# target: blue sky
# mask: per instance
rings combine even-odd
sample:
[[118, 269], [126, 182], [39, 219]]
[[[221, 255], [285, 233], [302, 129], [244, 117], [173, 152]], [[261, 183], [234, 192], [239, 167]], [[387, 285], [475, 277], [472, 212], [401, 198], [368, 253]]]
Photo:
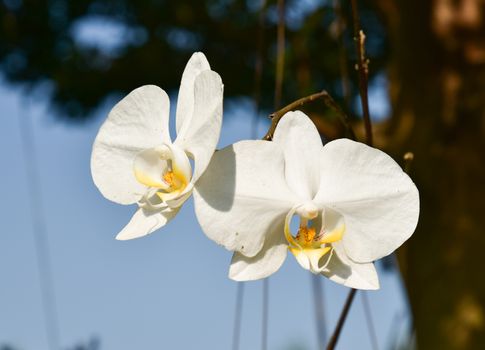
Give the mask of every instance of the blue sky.
[[[56, 120], [43, 101], [27, 103], [20, 91], [0, 82], [0, 104], [2, 108], [2, 119], [0, 191], [3, 199], [0, 203], [2, 229], [0, 235], [0, 344], [7, 343], [25, 350], [47, 350], [38, 274], [29, 205], [28, 183], [32, 174], [26, 174], [25, 162], [32, 161], [21, 154], [22, 142], [18, 117], [29, 117], [32, 121], [40, 185], [49, 240], [62, 347], [66, 348], [99, 336], [102, 350], [165, 349], [227, 349], [231, 347], [236, 289], [236, 283], [226, 278], [231, 254], [206, 238], [199, 228], [193, 212], [193, 201], [189, 200], [176, 218], [163, 229], [145, 238], [124, 242], [115, 241], [114, 236], [127, 223], [135, 208], [112, 203], [102, 197], [91, 181], [89, 162], [92, 143], [108, 109], [102, 110], [94, 121], [79, 125], [71, 125]], [[269, 349], [287, 350], [294, 349], [316, 349], [316, 333], [310, 275], [289, 256], [281, 270], [270, 279]], [[368, 293], [381, 349], [389, 345], [392, 334], [403, 332], [405, 326], [406, 304], [396, 274], [380, 272], [381, 290]], [[241, 349], [258, 349], [260, 345], [262, 282], [246, 283], [241, 335]], [[371, 349], [360, 296], [357, 295], [339, 343], [339, 349]], [[227, 108], [220, 143], [220, 147], [251, 136], [251, 111], [247, 103]], [[328, 333], [332, 330], [348, 290], [324, 279], [325, 313]], [[259, 136], [264, 134], [267, 125], [260, 125]]]

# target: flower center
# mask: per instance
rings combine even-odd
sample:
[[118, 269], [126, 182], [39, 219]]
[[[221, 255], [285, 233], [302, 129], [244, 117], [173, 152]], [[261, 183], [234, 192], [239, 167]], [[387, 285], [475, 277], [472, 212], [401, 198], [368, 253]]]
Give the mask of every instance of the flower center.
[[[177, 200], [184, 195], [186, 189], [189, 185], [192, 173], [191, 166], [187, 156], [183, 150], [172, 144], [165, 144], [161, 146], [145, 150], [139, 153], [134, 160], [134, 173], [136, 180], [147, 187], [147, 191], [140, 202], [140, 205], [154, 209], [168, 206], [166, 202]], [[173, 204], [167, 203], [171, 206]]]
[[175, 191], [182, 191], [186, 187], [188, 183], [183, 175], [179, 172], [175, 171], [169, 166], [168, 169], [163, 173], [162, 178], [166, 186], [164, 187], [159, 186], [161, 192], [169, 193]]
[[[318, 235], [313, 223], [309, 225], [308, 219], [298, 214], [300, 218], [300, 225], [296, 236], [293, 236], [290, 229], [290, 223], [293, 216], [298, 210], [298, 207], [291, 209], [287, 216], [285, 222], [284, 232], [287, 240], [289, 249], [302, 267], [314, 273], [319, 273], [325, 270], [332, 256], [333, 252], [332, 244], [341, 240], [345, 231], [345, 225], [341, 216], [334, 212], [322, 210], [321, 216], [314, 219], [321, 219], [321, 227]], [[327, 256], [326, 260], [322, 261], [323, 256]], [[331, 215], [325, 215], [326, 213]]]
[[297, 234], [296, 239], [300, 244], [306, 246], [310, 245], [313, 241], [316, 235], [316, 232], [315, 228], [311, 227], [310, 228], [306, 227], [300, 227]]
[[171, 186], [173, 186], [174, 182], [174, 173], [171, 171], [167, 171], [163, 176], [163, 180], [168, 184]]

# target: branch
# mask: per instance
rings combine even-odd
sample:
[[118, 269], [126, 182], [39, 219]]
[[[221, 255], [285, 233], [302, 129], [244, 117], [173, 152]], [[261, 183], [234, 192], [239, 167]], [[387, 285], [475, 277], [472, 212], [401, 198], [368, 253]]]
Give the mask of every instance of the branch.
[[271, 124], [269, 130], [263, 138], [265, 140], [271, 141], [275, 132], [277, 125], [282, 117], [288, 112], [292, 111], [310, 102], [314, 101], [318, 99], [323, 99], [324, 104], [328, 107], [332, 109], [338, 116], [342, 123], [345, 127], [351, 139], [356, 139], [355, 134], [350, 123], [349, 117], [345, 113], [327, 92], [328, 91], [323, 90], [323, 91], [301, 98], [293, 102], [281, 109], [273, 113], [269, 116], [271, 119]]
[[274, 102], [274, 108], [279, 108], [281, 103], [282, 91], [282, 87], [284, 74], [285, 56], [285, 0], [277, 0], [278, 15], [277, 36], [277, 46], [276, 69], [275, 89]]
[[404, 161], [404, 171], [408, 174], [409, 174], [412, 162], [413, 162], [414, 158], [414, 154], [411, 152], [406, 152], [403, 157]]
[[354, 39], [356, 43], [356, 50], [358, 55], [358, 59], [356, 67], [358, 71], [358, 76], [359, 88], [361, 103], [365, 128], [366, 142], [371, 147], [373, 143], [372, 129], [369, 110], [368, 97], [368, 66], [369, 62], [365, 57], [365, 34], [360, 28], [360, 24], [357, 4], [357, 0], [351, 0], [352, 13], [354, 26]]
[[338, 43], [339, 49], [339, 62], [341, 77], [342, 91], [344, 98], [345, 103], [345, 107], [350, 111], [351, 101], [351, 95], [349, 75], [347, 63], [348, 61], [346, 50], [345, 51], [344, 34], [346, 25], [343, 17], [341, 4], [341, 0], [334, 0], [334, 8], [336, 16], [336, 25], [337, 23], [336, 38]]
[[333, 350], [335, 347], [346, 319], [351, 305], [357, 291], [356, 289], [351, 289], [347, 297], [345, 304], [338, 321], [337, 325], [327, 346], [327, 350]]
[[254, 102], [254, 115], [252, 119], [251, 134], [252, 138], [256, 138], [260, 108], [261, 96], [261, 84], [263, 69], [263, 58], [264, 42], [265, 38], [264, 34], [265, 24], [265, 17], [267, 5], [267, 0], [262, 0], [260, 12], [258, 18], [258, 26], [256, 58], [254, 74], [254, 92], [253, 96]]

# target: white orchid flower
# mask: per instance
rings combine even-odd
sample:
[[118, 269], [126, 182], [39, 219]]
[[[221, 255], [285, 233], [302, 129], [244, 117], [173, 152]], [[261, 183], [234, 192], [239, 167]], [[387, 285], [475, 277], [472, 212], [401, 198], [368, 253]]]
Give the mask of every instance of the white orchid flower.
[[[138, 204], [139, 208], [125, 228], [117, 235], [116, 239], [125, 240], [144, 236], [162, 227], [177, 214], [178, 210], [191, 194], [195, 183], [206, 169], [213, 154], [219, 138], [222, 120], [223, 85], [220, 76], [210, 69], [209, 63], [201, 52], [192, 55], [183, 73], [178, 97], [176, 115], [177, 138], [172, 142], [169, 133], [169, 98], [165, 91], [155, 85], [148, 85], [137, 88], [120, 101], [111, 111], [100, 129], [93, 146], [91, 162], [91, 169], [94, 182], [102, 194], [108, 199], [120, 204]], [[189, 158], [193, 158], [194, 168], [193, 170]]]
[[[379, 289], [379, 282], [373, 262], [391, 253], [410, 237], [416, 226], [419, 213], [419, 197], [417, 189], [411, 180], [393, 159], [383, 152], [363, 144], [346, 139], [335, 140], [323, 146], [316, 127], [303, 112], [288, 112], [279, 123], [272, 142], [262, 141], [241, 141], [216, 153], [206, 171], [197, 184], [194, 195], [198, 220], [208, 237], [234, 252], [229, 273], [230, 278], [240, 281], [264, 278], [277, 271], [284, 261], [289, 250], [303, 268], [326, 276], [335, 282], [358, 289]], [[293, 216], [300, 218], [298, 234], [292, 234], [290, 222]]]

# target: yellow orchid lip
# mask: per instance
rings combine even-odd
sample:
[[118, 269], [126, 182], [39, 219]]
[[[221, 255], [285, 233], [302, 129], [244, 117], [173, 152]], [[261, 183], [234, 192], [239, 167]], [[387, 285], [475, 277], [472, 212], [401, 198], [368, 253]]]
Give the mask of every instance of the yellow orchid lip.
[[[297, 235], [293, 236], [290, 230], [290, 223], [293, 216], [298, 208], [293, 208], [287, 215], [284, 228], [284, 233], [288, 243], [288, 248], [295, 257], [300, 265], [304, 268], [314, 273], [319, 273], [323, 271], [330, 261], [333, 251], [332, 244], [341, 240], [345, 231], [345, 225], [343, 223], [329, 232], [325, 231], [324, 212], [322, 210], [322, 228], [317, 235], [315, 228], [311, 226], [309, 228], [307, 219], [300, 217], [300, 226]], [[330, 252], [325, 263], [320, 266], [320, 260]]]

